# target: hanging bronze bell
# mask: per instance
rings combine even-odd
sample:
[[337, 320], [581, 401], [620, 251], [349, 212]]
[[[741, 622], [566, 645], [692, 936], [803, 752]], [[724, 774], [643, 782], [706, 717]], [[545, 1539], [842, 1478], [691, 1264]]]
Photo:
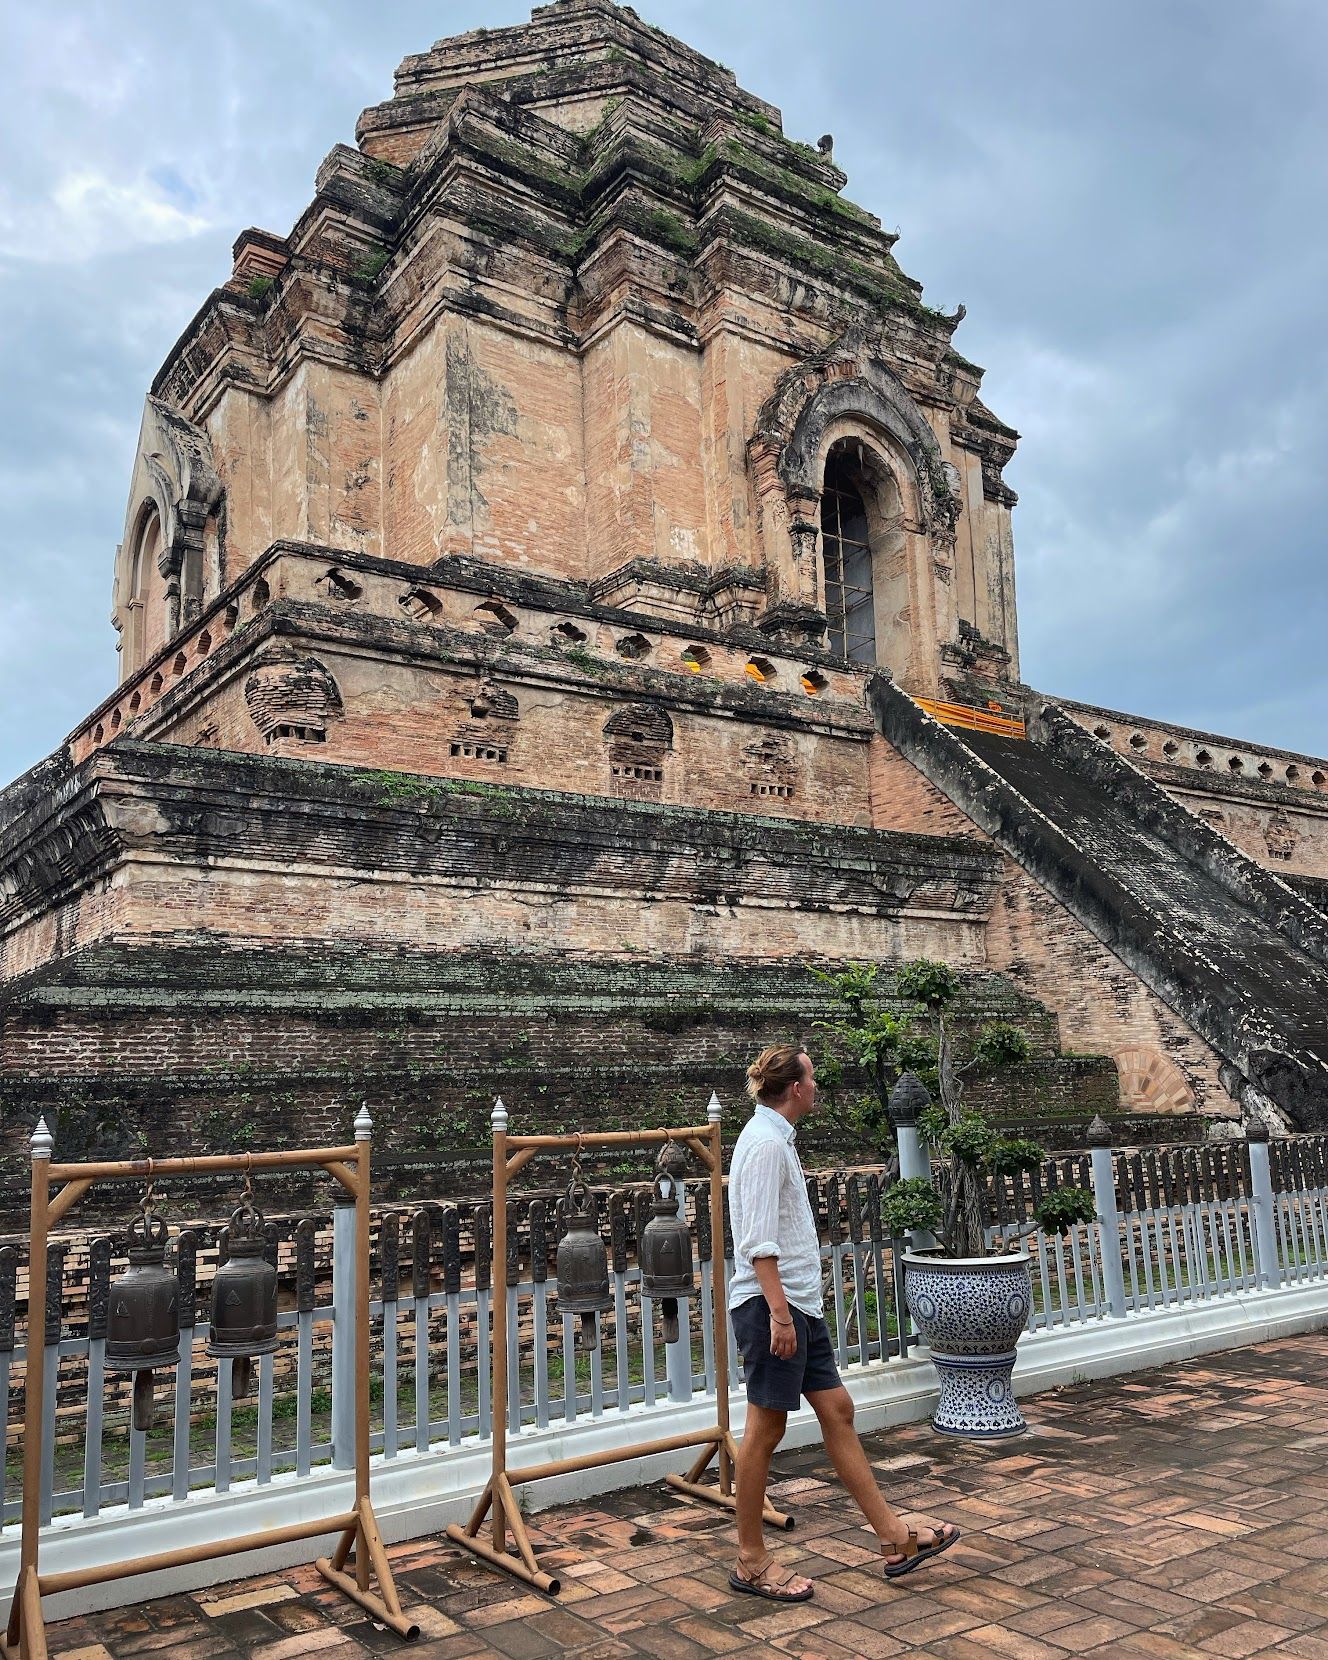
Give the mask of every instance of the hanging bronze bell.
[[134, 1374], [133, 1419], [135, 1429], [146, 1431], [151, 1427], [153, 1414], [153, 1367], [176, 1367], [179, 1357], [178, 1284], [175, 1274], [164, 1266], [169, 1231], [164, 1220], [146, 1208], [130, 1223], [127, 1233], [129, 1266], [108, 1288], [107, 1334], [104, 1361], [107, 1372]]
[[653, 1214], [641, 1235], [639, 1257], [642, 1296], [660, 1301], [664, 1341], [672, 1344], [680, 1337], [678, 1299], [695, 1295], [696, 1288], [689, 1229], [684, 1219], [677, 1214], [677, 1201], [665, 1175], [661, 1173], [655, 1178]]
[[613, 1308], [613, 1298], [610, 1292], [607, 1251], [598, 1231], [593, 1214], [590, 1191], [584, 1183], [574, 1179], [567, 1188], [566, 1203], [567, 1231], [558, 1243], [556, 1265], [558, 1299], [562, 1310], [580, 1315], [578, 1347], [592, 1351], [598, 1346], [597, 1315]]
[[212, 1288], [209, 1356], [233, 1362], [233, 1396], [242, 1398], [250, 1388], [253, 1358], [277, 1350], [277, 1271], [265, 1258], [266, 1241], [264, 1217], [248, 1202], [233, 1212], [228, 1231], [228, 1260], [217, 1269]]

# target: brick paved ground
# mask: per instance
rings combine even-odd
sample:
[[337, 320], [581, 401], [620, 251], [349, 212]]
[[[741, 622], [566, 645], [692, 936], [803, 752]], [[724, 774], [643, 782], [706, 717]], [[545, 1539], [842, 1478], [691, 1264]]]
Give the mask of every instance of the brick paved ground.
[[[686, 1656], [739, 1655], [944, 1657], [948, 1660], [1064, 1660], [1064, 1656], [1291, 1656], [1328, 1660], [1328, 1470], [1328, 1334], [1313, 1334], [1104, 1383], [1068, 1388], [1028, 1402], [1030, 1436], [988, 1448], [943, 1440], [919, 1425], [870, 1438], [869, 1451], [895, 1503], [917, 1517], [955, 1519], [965, 1538], [943, 1558], [893, 1584], [880, 1577], [873, 1549], [816, 1448], [779, 1458], [777, 1497], [798, 1515], [797, 1531], [777, 1541], [782, 1557], [818, 1583], [814, 1602], [784, 1609], [731, 1593], [725, 1580], [733, 1550], [728, 1519], [652, 1488], [536, 1515], [536, 1545], [567, 1586], [558, 1602], [531, 1594], [432, 1538], [391, 1551], [399, 1589], [424, 1629], [412, 1656]], [[333, 1650], [345, 1655], [398, 1652], [399, 1640], [376, 1629], [306, 1568], [51, 1627], [51, 1652], [65, 1660], [100, 1660], [168, 1651], [174, 1660], [240, 1655], [269, 1660]]]

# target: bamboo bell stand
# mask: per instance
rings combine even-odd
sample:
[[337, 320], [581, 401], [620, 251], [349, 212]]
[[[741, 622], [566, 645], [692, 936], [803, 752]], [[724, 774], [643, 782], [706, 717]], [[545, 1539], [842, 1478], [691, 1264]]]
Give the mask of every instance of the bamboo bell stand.
[[[21, 1545], [20, 1568], [2, 1649], [9, 1660], [47, 1660], [48, 1650], [41, 1603], [43, 1597], [124, 1578], [333, 1533], [341, 1534], [333, 1556], [316, 1561], [320, 1574], [377, 1620], [408, 1640], [419, 1636], [419, 1627], [403, 1613], [370, 1499], [370, 1331], [369, 1300], [371, 1118], [363, 1107], [355, 1120], [354, 1146], [246, 1155], [52, 1165], [53, 1138], [42, 1119], [32, 1137], [32, 1174]], [[356, 1212], [356, 1287], [355, 1496], [353, 1509], [332, 1516], [118, 1562], [45, 1575], [39, 1573], [42, 1407], [45, 1358], [40, 1325], [45, 1304], [48, 1233], [100, 1181], [143, 1183], [162, 1176], [321, 1168], [354, 1197]], [[371, 1577], [377, 1579], [378, 1594], [370, 1589]], [[51, 1184], [65, 1184], [52, 1197]]]
[[[730, 1428], [720, 1108], [713, 1097], [706, 1125], [632, 1132], [508, 1136], [508, 1114], [500, 1098], [493, 1109], [492, 1333], [492, 1461], [490, 1477], [467, 1524], [449, 1524], [446, 1537], [483, 1561], [553, 1596], [562, 1589], [559, 1579], [541, 1569], [514, 1492], [515, 1487], [557, 1475], [603, 1466], [643, 1456], [696, 1448], [698, 1456], [685, 1475], [667, 1474], [667, 1485], [691, 1498], [731, 1510], [735, 1508], [734, 1478], [737, 1450]], [[640, 1147], [677, 1140], [693, 1151], [708, 1174], [712, 1241], [712, 1308], [717, 1410], [717, 1424], [689, 1434], [648, 1440], [573, 1458], [552, 1460], [517, 1470], [507, 1469], [508, 1336], [505, 1288], [507, 1256], [507, 1192], [511, 1178], [542, 1152], [563, 1148]], [[767, 1499], [763, 1519], [774, 1528], [792, 1529], [795, 1519], [776, 1510]], [[719, 1486], [702, 1484], [702, 1475], [717, 1457]], [[507, 1539], [509, 1530], [517, 1555], [508, 1554]], [[487, 1517], [490, 1538], [480, 1537]]]

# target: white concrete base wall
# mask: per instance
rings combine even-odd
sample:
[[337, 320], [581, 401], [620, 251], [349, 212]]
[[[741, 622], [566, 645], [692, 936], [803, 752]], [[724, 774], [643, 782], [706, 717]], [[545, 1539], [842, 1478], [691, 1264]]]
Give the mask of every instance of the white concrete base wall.
[[[1328, 1282], [1271, 1291], [1235, 1294], [1179, 1308], [1143, 1312], [1024, 1336], [1013, 1381], [1020, 1398], [1058, 1386], [1137, 1370], [1328, 1326]], [[226, 1495], [202, 1494], [183, 1502], [154, 1499], [133, 1515], [119, 1508], [94, 1519], [60, 1518], [42, 1532], [40, 1566], [46, 1574], [88, 1567], [346, 1512], [354, 1499], [351, 1475], [326, 1471], [304, 1479], [281, 1476], [262, 1489], [243, 1483]], [[373, 1463], [373, 1499], [382, 1534], [389, 1543], [422, 1536], [467, 1519], [489, 1475], [488, 1442]], [[700, 1397], [685, 1405], [667, 1403], [579, 1422], [569, 1430], [526, 1431], [508, 1443], [510, 1467], [607, 1450], [632, 1442], [702, 1430], [716, 1422], [714, 1400]], [[48, 1619], [117, 1607], [308, 1561], [328, 1548], [317, 1541], [304, 1541], [68, 1592], [44, 1605]], [[856, 1404], [858, 1427], [866, 1433], [929, 1417], [937, 1396], [935, 1373], [923, 1349], [904, 1362], [848, 1368], [844, 1380]], [[556, 1477], [525, 1489], [533, 1510], [661, 1480], [668, 1471], [686, 1468], [690, 1453], [653, 1455]], [[11, 1525], [0, 1545], [0, 1595], [8, 1605], [19, 1567], [18, 1528]], [[802, 1447], [820, 1438], [814, 1415], [805, 1407], [790, 1417], [785, 1446]], [[732, 1402], [735, 1433], [743, 1426], [744, 1404], [739, 1394]]]

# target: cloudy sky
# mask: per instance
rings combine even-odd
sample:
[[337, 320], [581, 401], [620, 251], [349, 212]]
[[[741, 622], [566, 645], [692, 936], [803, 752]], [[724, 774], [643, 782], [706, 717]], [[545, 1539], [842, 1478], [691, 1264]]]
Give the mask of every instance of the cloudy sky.
[[[1328, 3], [1303, 0], [951, 0], [944, 8], [880, 0], [642, 0], [642, 14], [734, 68], [744, 85], [782, 107], [789, 135], [810, 141], [830, 129], [853, 197], [903, 233], [896, 253], [936, 306], [969, 308], [956, 345], [987, 369], [983, 396], [1024, 438], [1008, 476], [1022, 497], [1015, 518], [1024, 678], [1041, 689], [1320, 754], [1328, 749], [1323, 557], [1327, 506]], [[335, 141], [351, 142], [357, 111], [389, 94], [397, 61], [443, 35], [525, 19], [515, 0], [394, 0], [68, 1], [42, 8], [28, 0], [11, 23], [0, 116], [0, 784], [47, 754], [115, 683], [109, 588], [144, 393], [159, 362], [210, 289], [228, 276], [231, 239], [248, 224], [285, 232], [310, 197], [315, 166]]]

